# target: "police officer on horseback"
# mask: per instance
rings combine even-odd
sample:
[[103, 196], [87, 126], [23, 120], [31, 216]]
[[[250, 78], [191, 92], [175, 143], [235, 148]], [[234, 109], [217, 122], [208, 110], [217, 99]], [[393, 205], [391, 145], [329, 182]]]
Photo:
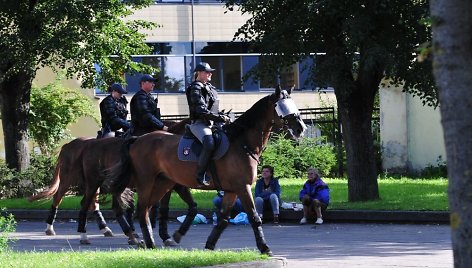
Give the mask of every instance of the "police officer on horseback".
[[210, 83], [213, 70], [207, 62], [200, 62], [195, 69], [194, 81], [190, 84], [186, 90], [186, 95], [189, 107], [190, 117], [192, 123], [190, 126], [190, 130], [194, 135], [202, 144], [202, 149], [197, 166], [197, 182], [201, 185], [209, 186], [209, 182], [205, 174], [210, 159], [215, 146], [211, 128], [214, 122], [230, 122], [229, 116], [219, 113], [219, 103], [217, 93], [214, 86]]
[[[100, 104], [100, 109], [102, 129], [97, 137], [98, 138], [106, 137], [115, 136], [119, 137], [130, 128], [130, 124], [127, 120], [127, 113], [128, 115], [127, 104], [128, 102], [126, 97], [122, 95], [127, 93], [120, 83], [115, 83], [110, 86], [109, 92], [111, 92], [109, 96], [105, 97]], [[121, 129], [123, 131], [118, 131]]]
[[133, 130], [131, 135], [137, 136], [141, 135], [157, 130], [162, 130], [167, 131], [168, 129], [160, 119], [161, 117], [160, 110], [157, 106], [157, 96], [155, 100], [151, 95], [152, 90], [153, 92], [156, 79], [147, 73], [141, 77], [140, 82], [140, 90], [135, 94], [131, 100], [130, 109], [131, 107], [131, 119]]

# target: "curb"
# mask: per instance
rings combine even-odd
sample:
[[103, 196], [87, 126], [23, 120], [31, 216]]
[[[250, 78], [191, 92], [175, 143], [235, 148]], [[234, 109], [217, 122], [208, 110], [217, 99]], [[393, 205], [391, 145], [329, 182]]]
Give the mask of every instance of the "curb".
[[251, 268], [255, 267], [262, 268], [274, 268], [285, 267], [287, 266], [287, 262], [286, 258], [282, 257], [270, 257], [269, 260], [263, 261], [257, 261], [245, 262], [237, 263], [223, 264], [210, 266], [200, 267], [201, 268]]
[[[335, 222], [380, 222], [403, 223], [449, 223], [449, 212], [445, 211], [391, 211], [357, 210], [328, 210], [323, 214], [324, 221]], [[16, 220], [45, 220], [48, 214], [48, 210], [8, 209], [3, 213], [13, 214]], [[279, 216], [280, 222], [298, 222], [303, 216], [303, 211], [298, 211], [281, 209]], [[59, 209], [57, 215], [56, 219], [63, 220], [76, 219], [78, 216], [78, 210], [63, 210]], [[179, 209], [169, 211], [169, 219], [175, 219], [179, 216], [187, 214], [186, 210]], [[115, 217], [112, 210], [102, 210], [103, 216], [107, 219], [114, 219]], [[211, 218], [213, 211], [207, 209], [198, 211], [207, 218]], [[272, 215], [267, 215], [264, 220], [272, 220]]]

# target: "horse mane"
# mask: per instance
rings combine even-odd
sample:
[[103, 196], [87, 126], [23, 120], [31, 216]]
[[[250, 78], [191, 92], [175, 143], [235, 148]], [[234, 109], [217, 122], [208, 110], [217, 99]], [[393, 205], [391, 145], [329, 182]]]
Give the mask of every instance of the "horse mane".
[[267, 107], [270, 103], [274, 103], [275, 94], [271, 94], [262, 98], [258, 101], [249, 109], [240, 116], [232, 123], [224, 126], [224, 129], [230, 141], [234, 141], [234, 140], [242, 135], [246, 130], [254, 127], [259, 122], [255, 119], [266, 113]]

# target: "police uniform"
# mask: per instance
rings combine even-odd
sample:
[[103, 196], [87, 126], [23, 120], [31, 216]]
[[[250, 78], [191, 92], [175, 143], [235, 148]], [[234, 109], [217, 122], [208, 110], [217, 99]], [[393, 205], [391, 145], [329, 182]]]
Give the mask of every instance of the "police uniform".
[[[103, 99], [100, 104], [100, 108], [101, 120], [102, 128], [100, 137], [113, 136], [113, 135], [108, 134], [112, 132], [117, 136], [119, 136], [117, 131], [121, 129], [125, 132], [130, 128], [130, 124], [127, 120], [127, 113], [128, 115], [127, 104], [128, 102], [125, 96], [121, 96], [119, 99], [115, 99], [111, 94]], [[115, 83], [110, 87], [111, 91], [116, 91], [121, 94], [125, 94], [126, 92], [120, 84]]]
[[[197, 137], [202, 144], [202, 151], [200, 155], [197, 167], [197, 181], [201, 184], [208, 185], [205, 175], [206, 169], [214, 149], [214, 142], [211, 129], [212, 122], [224, 122], [228, 120], [226, 116], [219, 113], [219, 103], [217, 93], [214, 87], [209, 83], [203, 83], [199, 81], [193, 81], [186, 90], [187, 101], [189, 106], [190, 118], [192, 121], [190, 128], [191, 132]], [[205, 71], [209, 72], [214, 71], [209, 65], [208, 63], [201, 62], [195, 69], [195, 71]]]
[[159, 108], [157, 106], [157, 101], [152, 97], [150, 93], [146, 93], [144, 90], [140, 90], [135, 94], [131, 100], [130, 106], [131, 112], [131, 120], [133, 128], [133, 135], [141, 135], [157, 130], [162, 130], [164, 126], [163, 122], [160, 120], [161, 116]]

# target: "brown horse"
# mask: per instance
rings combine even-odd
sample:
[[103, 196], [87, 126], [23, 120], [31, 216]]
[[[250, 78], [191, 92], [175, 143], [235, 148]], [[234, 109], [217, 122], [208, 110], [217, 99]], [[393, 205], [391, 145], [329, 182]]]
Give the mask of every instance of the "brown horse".
[[[121, 138], [106, 138], [102, 139], [86, 138], [78, 138], [66, 144], [61, 148], [53, 179], [48, 189], [29, 198], [29, 202], [53, 197], [53, 202], [46, 221], [47, 223], [46, 235], [55, 235], [53, 224], [55, 220], [58, 208], [64, 196], [69, 190], [71, 186], [78, 186], [84, 190], [84, 196], [81, 202], [81, 209], [79, 213], [78, 227], [78, 231], [81, 235], [80, 244], [90, 244], [86, 234], [86, 224], [87, 208], [94, 212], [100, 230], [107, 236], [113, 236], [112, 231], [108, 227], [99, 209], [98, 200], [99, 187], [103, 180], [99, 175], [100, 170], [107, 167], [108, 164], [119, 160], [121, 147], [127, 142]], [[184, 222], [173, 237], [179, 238], [187, 232], [191, 224], [191, 220], [197, 214], [196, 205], [190, 193], [189, 189], [180, 185], [176, 185], [174, 189], [189, 206], [188, 216], [189, 220]], [[159, 234], [165, 245], [175, 245], [168, 233], [167, 226], [170, 196], [170, 191], [161, 201], [159, 208]], [[123, 231], [129, 238], [129, 242], [133, 244], [137, 243], [136, 236], [132, 222], [132, 212], [133, 208], [127, 210], [126, 214], [120, 209], [115, 209], [117, 219]], [[169, 131], [173, 131], [177, 133], [183, 133], [185, 125], [190, 121], [187, 119], [178, 123], [171, 121], [164, 121], [165, 124], [169, 126]]]
[[[213, 250], [223, 230], [227, 227], [231, 209], [238, 195], [248, 215], [254, 232], [257, 246], [261, 253], [271, 255], [272, 253], [266, 243], [261, 226], [262, 222], [256, 212], [251, 190], [251, 186], [256, 178], [259, 159], [272, 131], [278, 128], [283, 129], [289, 138], [296, 139], [302, 135], [306, 127], [300, 118], [298, 110], [289, 95], [291, 90], [285, 91], [277, 87], [274, 94], [264, 97], [232, 123], [224, 127], [230, 142], [229, 150], [220, 158], [214, 161], [214, 169], [217, 173], [211, 172], [211, 184], [203, 189], [219, 189], [225, 191], [222, 207], [217, 223], [207, 240], [205, 248]], [[196, 162], [180, 161], [177, 155], [179, 141], [181, 136], [163, 132], [155, 132], [138, 138], [124, 153], [122, 161], [110, 169], [104, 171], [107, 178], [105, 184], [110, 186], [113, 193], [118, 196], [129, 183], [128, 179], [134, 181], [138, 196], [138, 211], [145, 212], [138, 215], [146, 248], [155, 248], [152, 232], [149, 223], [147, 211], [150, 206], [161, 199], [176, 183], [193, 188], [200, 188], [195, 178], [196, 174]]]

